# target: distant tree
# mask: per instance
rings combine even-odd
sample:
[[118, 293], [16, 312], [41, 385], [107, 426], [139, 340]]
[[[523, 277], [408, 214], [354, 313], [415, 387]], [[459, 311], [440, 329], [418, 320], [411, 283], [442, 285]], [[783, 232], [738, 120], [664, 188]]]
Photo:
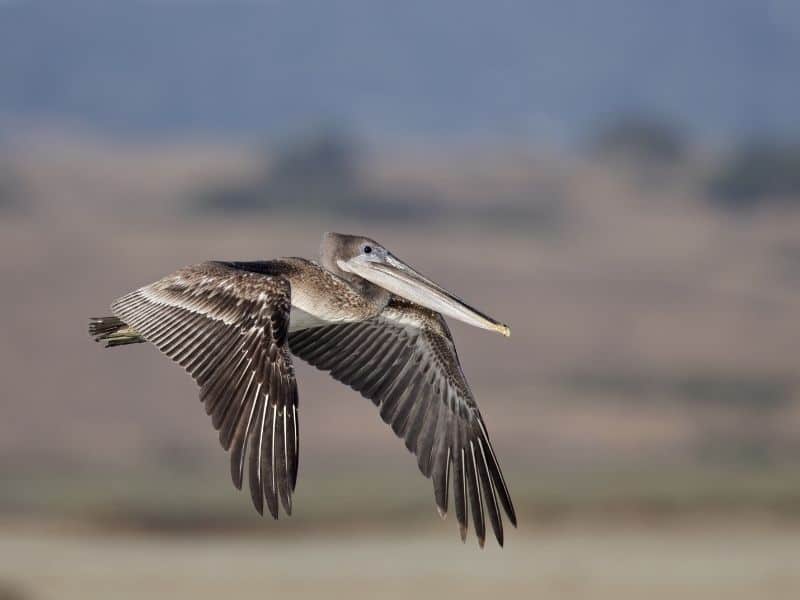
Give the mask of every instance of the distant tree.
[[335, 133], [325, 133], [306, 139], [302, 139], [287, 146], [280, 152], [270, 172], [272, 182], [278, 184], [291, 185], [314, 183], [349, 188], [357, 185], [358, 175], [358, 155], [356, 143], [348, 137]]
[[665, 164], [678, 162], [685, 157], [687, 150], [687, 142], [681, 129], [667, 119], [650, 116], [629, 116], [616, 118], [600, 129], [590, 141], [589, 147], [594, 154], [606, 157], [620, 158], [638, 163]]
[[0, 163], [0, 211], [4, 211], [19, 207], [19, 181], [13, 169], [8, 164]]
[[196, 205], [199, 210], [217, 212], [261, 212], [266, 211], [335, 213], [339, 215], [366, 218], [420, 218], [438, 212], [438, 204], [434, 197], [393, 190], [367, 188], [361, 172], [358, 146], [353, 139], [340, 133], [327, 131], [313, 136], [294, 141], [281, 148], [272, 162], [264, 168], [264, 172], [253, 180], [219, 186], [201, 193]]
[[725, 208], [740, 210], [749, 209], [771, 204], [792, 204], [800, 206], [800, 144], [762, 140], [745, 143], [725, 161], [711, 179], [709, 186], [710, 195], [716, 204]]

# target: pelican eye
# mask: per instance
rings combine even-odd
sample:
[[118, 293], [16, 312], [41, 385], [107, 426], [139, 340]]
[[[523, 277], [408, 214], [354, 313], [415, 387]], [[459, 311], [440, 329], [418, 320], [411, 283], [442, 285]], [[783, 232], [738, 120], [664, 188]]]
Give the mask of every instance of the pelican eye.
[[363, 252], [366, 254], [370, 254], [372, 251], [372, 247], [368, 245], [366, 245], [365, 247], [364, 245]]

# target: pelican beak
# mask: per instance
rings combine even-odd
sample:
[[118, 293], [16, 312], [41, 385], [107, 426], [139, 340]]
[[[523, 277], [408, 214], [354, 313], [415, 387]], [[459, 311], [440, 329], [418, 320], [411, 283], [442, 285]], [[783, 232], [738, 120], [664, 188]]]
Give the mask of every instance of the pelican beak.
[[341, 267], [391, 292], [396, 295], [432, 310], [477, 327], [498, 332], [507, 337], [510, 336], [510, 328], [470, 306], [464, 301], [421, 274], [408, 265], [391, 254], [387, 253], [379, 260], [339, 262]]

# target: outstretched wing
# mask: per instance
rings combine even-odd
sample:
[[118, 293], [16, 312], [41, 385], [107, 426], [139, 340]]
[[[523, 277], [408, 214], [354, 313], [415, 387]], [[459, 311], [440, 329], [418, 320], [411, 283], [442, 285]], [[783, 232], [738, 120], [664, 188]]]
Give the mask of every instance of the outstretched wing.
[[278, 519], [278, 497], [287, 513], [291, 515], [291, 496], [296, 483], [299, 447], [296, 381], [290, 355], [286, 345], [290, 311], [290, 284], [286, 278], [245, 271], [226, 263], [209, 262], [185, 268], [116, 300], [111, 307], [113, 313], [187, 370], [201, 387], [200, 397], [225, 450], [231, 450], [231, 473], [234, 484], [241, 490], [246, 465], [253, 504], [262, 515], [264, 499], [271, 514]]
[[476, 402], [462, 371], [451, 335], [442, 316], [410, 302], [395, 298], [379, 316], [364, 322], [319, 327], [290, 333], [289, 342], [292, 353], [356, 390], [379, 406], [382, 418], [417, 456], [419, 468], [426, 477], [432, 478], [437, 506], [443, 517], [447, 512], [450, 474], [452, 470], [453, 497], [462, 540], [466, 535], [469, 503], [480, 546], [485, 541], [485, 508], [498, 542], [503, 544], [503, 529], [498, 502], [502, 505], [512, 524], [516, 525], [516, 517], [509, 493]]

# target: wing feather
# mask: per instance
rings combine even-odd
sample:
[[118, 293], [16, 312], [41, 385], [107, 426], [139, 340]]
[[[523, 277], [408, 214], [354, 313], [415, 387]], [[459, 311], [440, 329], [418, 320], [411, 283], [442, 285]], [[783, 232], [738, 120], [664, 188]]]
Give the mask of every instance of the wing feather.
[[291, 511], [291, 495], [296, 485], [299, 447], [296, 381], [287, 342], [290, 307], [291, 285], [285, 277], [246, 270], [229, 263], [211, 262], [185, 268], [119, 299], [112, 306], [113, 313], [188, 371], [200, 386], [200, 397], [225, 450], [230, 450], [232, 482], [241, 489], [246, 469], [252, 500], [257, 511], [263, 514], [264, 500], [272, 516], [278, 518], [278, 497], [288, 515]]
[[511, 499], [477, 405], [461, 369], [451, 335], [441, 315], [395, 297], [379, 316], [365, 322], [324, 326], [293, 332], [288, 337], [292, 353], [350, 386], [379, 407], [380, 416], [416, 455], [420, 471], [432, 480], [437, 509], [443, 516], [447, 513], [451, 480], [453, 488], [453, 503], [462, 539], [466, 536], [470, 509], [479, 544], [484, 544], [487, 515], [498, 542], [502, 545], [504, 538], [499, 506], [503, 507], [511, 523], [516, 525], [516, 517]]

